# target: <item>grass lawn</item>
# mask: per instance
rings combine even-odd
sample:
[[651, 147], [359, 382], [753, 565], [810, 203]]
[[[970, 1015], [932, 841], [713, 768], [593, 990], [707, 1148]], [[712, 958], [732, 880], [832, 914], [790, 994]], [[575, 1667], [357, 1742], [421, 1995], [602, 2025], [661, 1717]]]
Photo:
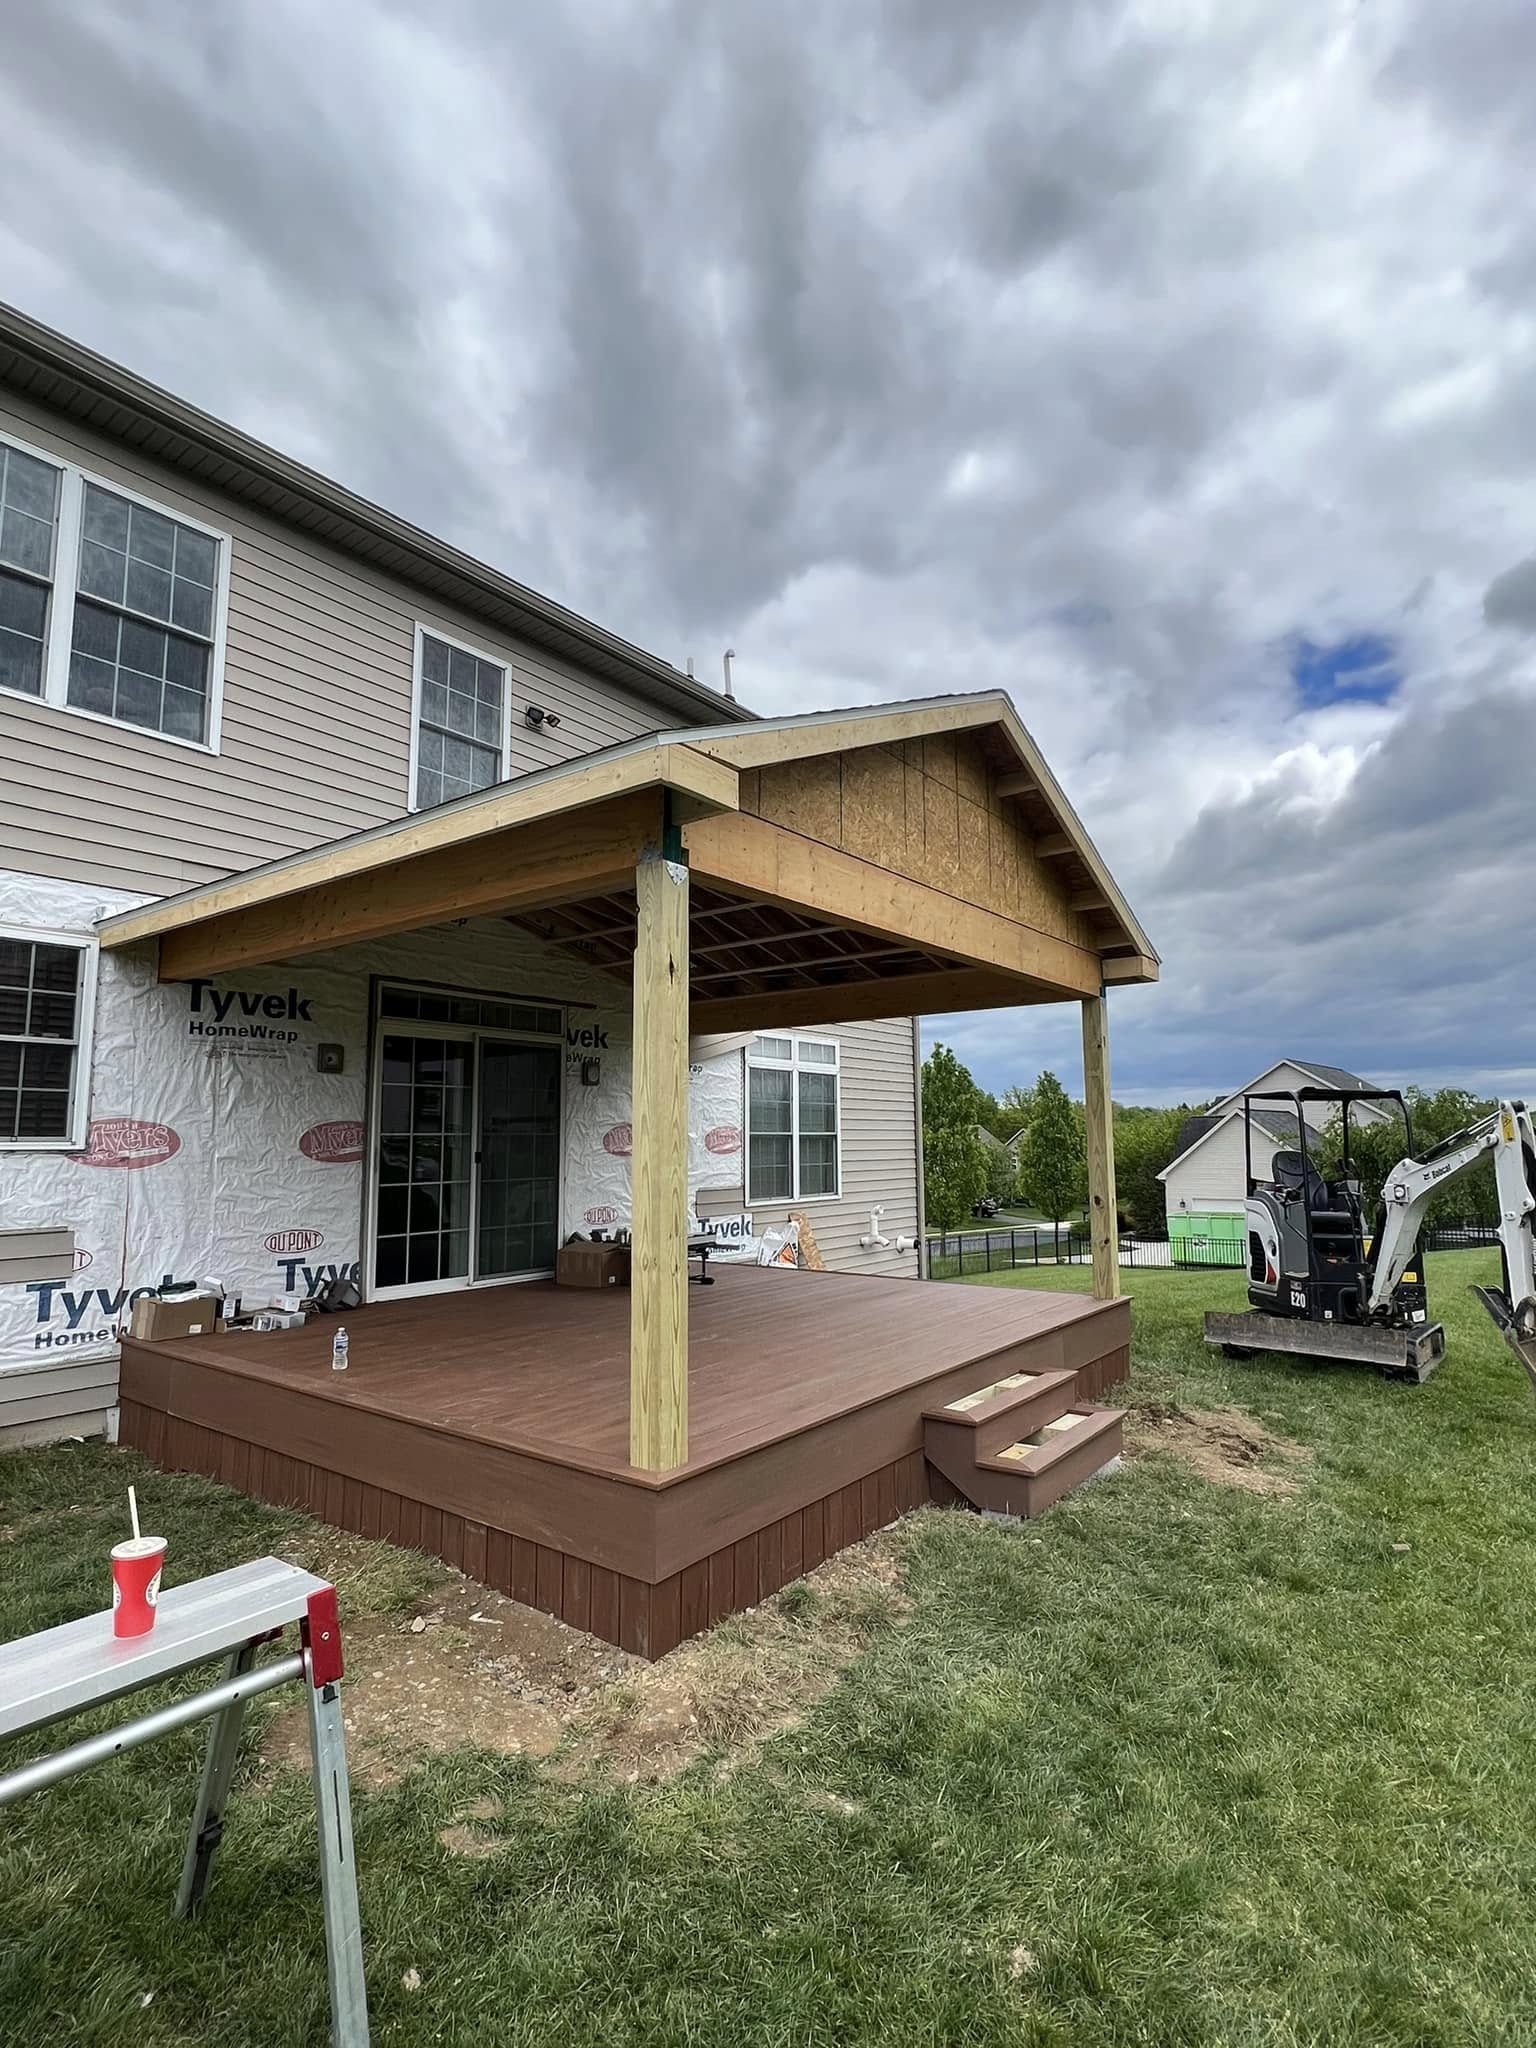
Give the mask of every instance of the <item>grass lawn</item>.
[[[1311, 1455], [1286, 1467], [1300, 1491], [1276, 1498], [1211, 1483], [1171, 1454], [1147, 1451], [1030, 1526], [929, 1510], [891, 1536], [906, 1584], [903, 1611], [871, 1622], [862, 1651], [807, 1716], [721, 1771], [708, 1756], [666, 1783], [631, 1785], [468, 1751], [426, 1757], [395, 1785], [357, 1795], [358, 1849], [375, 2037], [382, 2044], [966, 2044], [966, 2048], [1199, 2048], [1199, 2044], [1487, 2044], [1536, 2041], [1536, 1755], [1531, 1751], [1536, 1405], [1465, 1284], [1495, 1276], [1492, 1254], [1432, 1257], [1431, 1302], [1449, 1329], [1449, 1359], [1423, 1389], [1342, 1368], [1221, 1360], [1199, 1342], [1200, 1311], [1242, 1301], [1239, 1275], [1137, 1272], [1134, 1402], [1153, 1415], [1241, 1405]], [[201, 1748], [190, 1733], [5, 1812], [0, 1829], [0, 2037], [29, 2044], [300, 2044], [326, 2038], [308, 1787], [292, 1772], [266, 1767], [235, 1806], [205, 1917], [185, 1929], [167, 1919]], [[93, 1446], [0, 1458], [6, 1632], [45, 1626], [100, 1603], [100, 1564], [137, 1459]], [[276, 1547], [323, 1557], [326, 1537], [300, 1517], [261, 1509], [202, 1481], [154, 1482], [185, 1574]], [[410, 1608], [430, 1576], [410, 1555], [353, 1543], [344, 1597], [352, 1614]], [[438, 1832], [479, 1801], [486, 1855], [450, 1854]], [[1081, 1269], [993, 1276], [993, 1284], [1087, 1287]], [[779, 1625], [817, 1631], [818, 1600], [796, 1590]]]

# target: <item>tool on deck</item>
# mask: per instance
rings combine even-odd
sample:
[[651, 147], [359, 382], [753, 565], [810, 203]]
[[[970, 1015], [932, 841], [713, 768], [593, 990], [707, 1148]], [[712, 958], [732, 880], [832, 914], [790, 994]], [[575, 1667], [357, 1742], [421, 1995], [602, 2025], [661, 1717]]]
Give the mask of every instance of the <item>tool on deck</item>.
[[[175, 1905], [175, 1917], [187, 1917], [205, 1895], [223, 1830], [246, 1700], [288, 1682], [304, 1684], [318, 1825], [333, 2048], [367, 2048], [369, 2037], [339, 1682], [343, 1662], [335, 1589], [328, 1581], [268, 1557], [173, 1589], [161, 1595], [152, 1632], [125, 1638], [113, 1636], [111, 1612], [94, 1615], [0, 1646], [0, 1738], [23, 1734], [121, 1698], [217, 1658], [225, 1660], [220, 1683], [0, 1775], [0, 1807], [60, 1782], [160, 1736], [210, 1718], [208, 1748]], [[300, 1649], [263, 1664], [255, 1662], [258, 1648], [297, 1623]]]
[[[1423, 1381], [1445, 1355], [1444, 1327], [1429, 1322], [1420, 1234], [1430, 1200], [1489, 1154], [1494, 1164], [1504, 1288], [1473, 1288], [1536, 1388], [1536, 1134], [1525, 1102], [1503, 1100], [1495, 1113], [1414, 1157], [1409, 1108], [1397, 1090], [1305, 1088], [1244, 1097], [1249, 1312], [1206, 1314], [1205, 1340], [1239, 1357], [1260, 1349], [1375, 1363], [1387, 1377]], [[1358, 1178], [1350, 1172], [1350, 1109], [1361, 1101], [1393, 1103], [1403, 1118], [1407, 1153], [1385, 1178], [1375, 1226], [1367, 1233]], [[1298, 1149], [1274, 1152], [1268, 1179], [1254, 1176], [1252, 1146], [1252, 1103], [1290, 1102], [1297, 1125]], [[1342, 1173], [1326, 1180], [1309, 1157], [1308, 1105], [1339, 1105], [1342, 1130]]]

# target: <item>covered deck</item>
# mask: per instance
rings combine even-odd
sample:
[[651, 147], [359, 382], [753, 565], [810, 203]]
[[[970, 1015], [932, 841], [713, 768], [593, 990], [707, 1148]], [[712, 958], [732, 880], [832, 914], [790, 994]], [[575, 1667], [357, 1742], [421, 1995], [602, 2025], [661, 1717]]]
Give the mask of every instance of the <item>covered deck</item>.
[[[1040, 1414], [1058, 1481], [1088, 1400], [1123, 1373], [1128, 1320], [1119, 1295], [1106, 991], [1158, 978], [1157, 955], [1007, 697], [994, 693], [657, 735], [563, 763], [101, 923], [103, 948], [151, 950], [160, 981], [194, 981], [477, 918], [502, 918], [561, 958], [626, 986], [630, 1015], [632, 1286], [615, 1299], [580, 1300], [539, 1285], [479, 1290], [369, 1309], [355, 1319], [355, 1367], [339, 1387], [322, 1367], [328, 1331], [126, 1349], [123, 1433], [147, 1451], [360, 1527], [396, 1531], [562, 1615], [654, 1654], [806, 1564], [975, 1469], [970, 1499], [1011, 1512], [1026, 1487], [1001, 1414], [978, 1410], [924, 1455], [924, 1408], [1037, 1366], [1053, 1375]], [[1096, 1303], [840, 1276], [733, 1273], [712, 1290], [690, 1286], [687, 1265], [689, 1048], [798, 1027], [1065, 1001], [1081, 1006], [1089, 1204]]]
[[574, 1290], [542, 1281], [377, 1305], [348, 1314], [352, 1363], [344, 1375], [330, 1371], [330, 1325], [323, 1319], [297, 1331], [124, 1345], [121, 1438], [168, 1468], [197, 1470], [271, 1502], [301, 1506], [342, 1527], [423, 1548], [504, 1592], [643, 1655], [658, 1656], [727, 1613], [755, 1604], [832, 1553], [924, 1501], [955, 1497], [924, 1456], [924, 1413], [1018, 1373], [1072, 1372], [1077, 1401], [1096, 1401], [1127, 1372], [1128, 1305], [1076, 1296], [725, 1265], [715, 1286], [690, 1291], [688, 1461], [662, 1474], [631, 1464], [628, 1427], [629, 1305], [622, 1291]]

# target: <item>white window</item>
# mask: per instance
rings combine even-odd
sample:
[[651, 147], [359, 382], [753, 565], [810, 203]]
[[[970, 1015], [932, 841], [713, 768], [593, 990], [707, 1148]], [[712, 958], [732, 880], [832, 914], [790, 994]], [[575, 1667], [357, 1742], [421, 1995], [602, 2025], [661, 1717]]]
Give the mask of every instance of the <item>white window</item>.
[[747, 1199], [751, 1203], [836, 1197], [840, 1190], [839, 1046], [833, 1041], [785, 1036], [757, 1036], [748, 1051], [747, 1148], [748, 1152]]
[[16, 443], [0, 442], [0, 688], [200, 747], [216, 748], [228, 558], [228, 537]]
[[69, 1149], [84, 1144], [89, 1090], [89, 1037], [94, 1005], [95, 947], [76, 936], [0, 928], [0, 1148]]
[[416, 709], [412, 755], [412, 808], [423, 809], [492, 785], [506, 775], [508, 743], [506, 669], [489, 657], [420, 628], [417, 635]]

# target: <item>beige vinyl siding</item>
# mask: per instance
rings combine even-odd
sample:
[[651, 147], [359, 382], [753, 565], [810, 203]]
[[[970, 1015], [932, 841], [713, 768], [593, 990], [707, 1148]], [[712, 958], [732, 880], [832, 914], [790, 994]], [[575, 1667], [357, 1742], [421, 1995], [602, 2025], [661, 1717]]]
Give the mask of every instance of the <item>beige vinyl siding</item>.
[[[416, 626], [472, 643], [507, 667], [512, 713], [512, 774], [550, 764], [677, 723], [676, 714], [509, 637], [210, 491], [193, 490], [146, 459], [7, 396], [0, 400], [0, 432], [225, 532], [230, 538], [230, 588], [219, 755], [0, 693], [0, 867], [149, 894], [165, 894], [400, 816], [407, 809]], [[560, 715], [559, 729], [534, 735], [520, 721], [530, 700]]]
[[117, 1402], [118, 1362], [116, 1355], [72, 1362], [64, 1355], [0, 1372], [0, 1448], [53, 1441], [72, 1435], [91, 1436], [105, 1433], [109, 1412]]
[[868, 1233], [871, 1207], [884, 1203], [881, 1231], [893, 1243], [898, 1234], [915, 1241], [918, 1227], [918, 1202], [912, 1019], [903, 1018], [797, 1029], [794, 1035], [835, 1039], [840, 1046], [841, 1194], [835, 1199], [819, 1199], [800, 1204], [750, 1204], [756, 1231], [783, 1219], [794, 1206], [803, 1209], [828, 1268], [889, 1277], [918, 1277], [917, 1253], [861, 1249], [858, 1239]]
[[[1197, 1148], [1168, 1170], [1165, 1184], [1167, 1213], [1171, 1216], [1179, 1214], [1181, 1200], [1187, 1213], [1242, 1213], [1246, 1195], [1243, 1118], [1239, 1113], [1220, 1126]], [[1277, 1145], [1255, 1128], [1253, 1136], [1253, 1154], [1256, 1171], [1266, 1172]]]

